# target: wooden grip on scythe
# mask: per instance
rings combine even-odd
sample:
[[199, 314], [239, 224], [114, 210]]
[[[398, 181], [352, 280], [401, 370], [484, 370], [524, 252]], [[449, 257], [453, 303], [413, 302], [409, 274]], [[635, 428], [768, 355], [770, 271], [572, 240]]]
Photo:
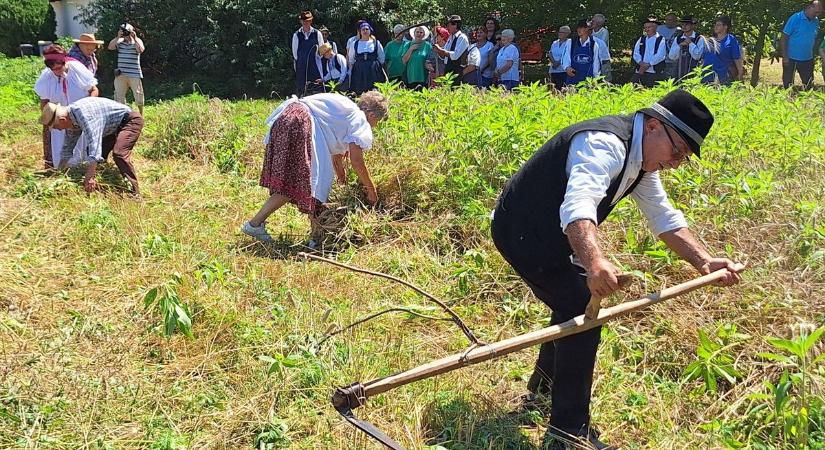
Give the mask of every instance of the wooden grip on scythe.
[[[403, 372], [363, 383], [357, 382], [345, 387], [338, 388], [332, 398], [333, 406], [349, 421], [390, 448], [403, 448], [390, 439], [386, 440], [379, 438], [364, 428], [368, 423], [357, 420], [351, 410], [366, 403], [368, 398], [414, 382], [452, 371], [460, 368], [503, 356], [530, 347], [584, 331], [600, 326], [609, 320], [621, 317], [714, 283], [727, 276], [728, 269], [720, 269], [710, 274], [649, 294], [642, 298], [595, 311], [594, 318], [588, 318], [583, 314], [562, 323], [490, 344], [476, 347], [464, 352], [451, 355]], [[737, 264], [734, 271], [739, 272], [745, 270], [745, 265]], [[630, 278], [622, 276], [623, 283], [628, 282]]]
[[[586, 307], [584, 315], [588, 319], [597, 319], [601, 308], [601, 298], [593, 296]], [[624, 288], [631, 283], [634, 275], [625, 273], [617, 275], [617, 278], [620, 289]]]

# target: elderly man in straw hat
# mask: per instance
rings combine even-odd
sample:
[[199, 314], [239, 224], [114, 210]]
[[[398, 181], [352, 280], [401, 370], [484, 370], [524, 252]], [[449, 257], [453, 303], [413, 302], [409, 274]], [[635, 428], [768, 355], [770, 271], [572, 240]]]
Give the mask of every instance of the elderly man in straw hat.
[[143, 117], [127, 106], [109, 99], [97, 97], [86, 97], [67, 106], [47, 102], [42, 111], [40, 121], [44, 126], [67, 131], [59, 169], [64, 170], [78, 139], [82, 136], [86, 137], [87, 149], [87, 168], [83, 186], [88, 193], [96, 190], [96, 172], [97, 164], [105, 162], [110, 152], [120, 172], [128, 181], [135, 196], [140, 195], [136, 172], [131, 160], [131, 153], [141, 133], [143, 126]]
[[[603, 117], [579, 123], [562, 130], [533, 155], [509, 181], [498, 200], [491, 226], [492, 237], [498, 250], [542, 302], [552, 310], [551, 324], [558, 324], [584, 313], [591, 298], [600, 299], [617, 291], [619, 270], [602, 250], [598, 240], [598, 227], [624, 197], [631, 196], [647, 219], [649, 227], [665, 244], [702, 274], [726, 268], [729, 274], [718, 283], [725, 286], [737, 283], [740, 279], [731, 260], [713, 256], [688, 228], [684, 215], [670, 204], [660, 177], [660, 172], [677, 168], [692, 157], [700, 158], [700, 149], [714, 122], [713, 115], [699, 99], [684, 90], [675, 90], [651, 106], [629, 115]], [[547, 435], [550, 450], [582, 448], [580, 440], [589, 448], [616, 449], [601, 442], [591, 423], [590, 410], [592, 382], [601, 327], [543, 344], [528, 389], [535, 394], [552, 396], [550, 420]]]
[[96, 51], [105, 41], [95, 39], [95, 34], [85, 33], [80, 35], [79, 39], [73, 39], [74, 45], [69, 51], [68, 56], [82, 63], [95, 76], [98, 68], [98, 62], [96, 54]]

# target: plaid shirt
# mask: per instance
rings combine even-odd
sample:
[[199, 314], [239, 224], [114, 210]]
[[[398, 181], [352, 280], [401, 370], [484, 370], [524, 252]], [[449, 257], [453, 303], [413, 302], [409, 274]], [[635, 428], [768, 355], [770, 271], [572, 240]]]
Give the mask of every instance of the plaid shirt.
[[87, 162], [94, 163], [103, 162], [102, 151], [102, 141], [105, 136], [115, 134], [124, 120], [133, 111], [127, 106], [106, 98], [96, 97], [87, 97], [68, 105], [68, 116], [75, 127], [66, 130], [66, 136], [62, 150], [61, 159], [67, 160], [71, 158], [78, 139], [85, 133], [87, 145]]

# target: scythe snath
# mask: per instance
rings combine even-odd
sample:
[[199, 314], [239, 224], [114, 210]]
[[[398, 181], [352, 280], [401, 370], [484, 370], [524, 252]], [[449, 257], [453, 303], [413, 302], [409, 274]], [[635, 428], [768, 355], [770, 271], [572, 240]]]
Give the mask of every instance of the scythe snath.
[[[363, 382], [355, 382], [347, 386], [337, 388], [332, 396], [332, 403], [335, 409], [351, 424], [388, 448], [395, 450], [406, 450], [402, 446], [373, 425], [354, 416], [353, 410], [364, 405], [369, 398], [402, 386], [456, 370], [460, 368], [497, 358], [533, 346], [591, 329], [600, 326], [606, 322], [647, 308], [651, 306], [712, 284], [725, 277], [728, 273], [728, 269], [721, 269], [712, 273], [647, 295], [639, 299], [583, 314], [565, 322], [490, 344], [474, 342], [469, 349], [390, 376]], [[301, 253], [299, 256], [329, 262], [331, 260]], [[739, 263], [735, 268], [735, 272], [742, 272], [746, 267]], [[470, 331], [461, 323], [463, 330]], [[592, 319], [587, 316], [596, 315]]]

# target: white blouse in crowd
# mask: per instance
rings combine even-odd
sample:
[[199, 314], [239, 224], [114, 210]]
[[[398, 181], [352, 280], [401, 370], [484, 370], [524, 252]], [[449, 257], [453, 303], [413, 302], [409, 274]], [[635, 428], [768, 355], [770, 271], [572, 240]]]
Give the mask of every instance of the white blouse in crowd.
[[[445, 64], [450, 60], [458, 60], [470, 46], [469, 37], [459, 30], [448, 38], [443, 48], [447, 51], [448, 55], [444, 59]], [[453, 50], [453, 42], [455, 42], [455, 47]]]
[[[703, 56], [705, 47], [705, 40], [695, 32], [693, 32], [687, 36], [694, 40], [688, 45], [688, 51], [693, 59], [697, 61], [701, 60]], [[672, 45], [668, 54], [668, 58], [674, 61], [679, 60], [682, 47], [674, 40]]]
[[[342, 83], [345, 81], [348, 74], [348, 67], [346, 58], [342, 55], [335, 53], [333, 57], [327, 61], [327, 73], [323, 77], [323, 81], [326, 82], [333, 80], [338, 83]], [[317, 56], [317, 63], [319, 67], [319, 73], [323, 74], [323, 70], [322, 67], [323, 61], [321, 56]], [[337, 61], [339, 67], [336, 67], [335, 61]]]
[[[477, 48], [479, 53], [480, 62], [478, 66], [481, 71], [481, 76], [488, 78], [492, 78], [493, 74], [494, 67], [492, 67], [492, 64], [488, 64], [489, 60], [489, 54], [493, 47], [492, 43], [486, 40], [485, 44], [480, 47], [477, 46], [477, 44], [473, 44], [473, 47]], [[469, 60], [469, 54], [468, 57]]]
[[564, 73], [565, 69], [562, 63], [562, 59], [564, 55], [565, 44], [570, 41], [567, 39], [565, 43], [561, 43], [559, 39], [557, 39], [551, 44], [550, 53], [552, 56], [553, 60], [559, 63], [560, 66], [554, 67], [551, 63], [549, 73]]
[[[66, 60], [67, 71], [65, 77], [57, 77], [50, 68], [45, 68], [35, 83], [34, 90], [41, 100], [46, 100], [66, 106], [78, 100], [89, 96], [89, 91], [98, 84], [97, 78], [81, 63], [74, 60]], [[52, 129], [50, 132], [53, 163], [56, 168], [59, 164], [65, 135], [65, 131]], [[84, 159], [86, 146], [85, 140], [82, 136], [74, 150], [73, 155], [68, 165], [76, 165]]]
[[[649, 36], [645, 35], [637, 40], [634, 47], [633, 60], [638, 64], [645, 62], [651, 66], [645, 71], [648, 73], [656, 73], [654, 66], [664, 61], [666, 57], [666, 43], [663, 37], [657, 50], [656, 47], [656, 41], [661, 37], [658, 33], [653, 36]], [[643, 38], [645, 41], [645, 51], [644, 55], [640, 55], [641, 43]]]
[[[597, 77], [601, 75], [601, 57], [602, 51], [599, 42], [595, 37], [592, 40], [594, 46], [593, 51], [594, 56], [592, 64], [592, 70], [591, 77]], [[563, 45], [562, 67], [566, 70], [567, 68], [572, 66], [571, 56], [573, 39], [578, 39], [581, 44], [581, 39], [577, 36], [567, 40]], [[581, 45], [584, 47], [589, 47], [591, 42], [590, 37]]]
[[366, 41], [356, 39], [348, 43], [347, 54], [348, 63], [352, 66], [355, 62], [356, 56], [356, 44], [357, 46], [357, 54], [359, 55], [372, 53], [377, 48], [377, 59], [383, 65], [385, 61], [385, 56], [383, 46], [377, 39], [371, 38], [370, 40]]
[[518, 48], [512, 43], [501, 48], [497, 56], [496, 63], [496, 69], [505, 66], [508, 60], [513, 62], [507, 72], [500, 74], [499, 79], [503, 81], [519, 81], [520, 79], [519, 73], [520, 55]]
[[297, 102], [305, 106], [310, 114], [312, 125], [311, 191], [314, 198], [322, 202], [326, 202], [334, 180], [334, 171], [332, 163], [332, 155], [341, 155], [347, 152], [351, 143], [365, 150], [372, 148], [373, 138], [372, 129], [367, 121], [365, 113], [351, 100], [343, 95], [332, 93], [322, 93], [301, 98], [293, 97], [280, 104], [267, 119], [267, 131], [263, 143], [268, 146], [270, 135], [269, 131], [286, 107]]
[[598, 31], [594, 31], [592, 32], [592, 36], [596, 37], [602, 40], [607, 48], [609, 54], [609, 32], [607, 28], [608, 27], [603, 27]]
[[[619, 137], [611, 133], [590, 131], [580, 133], [574, 136], [571, 142], [566, 168], [566, 172], [569, 178], [563, 203], [560, 208], [561, 227], [566, 233], [566, 227], [575, 220], [586, 219], [597, 222], [597, 207], [605, 196], [612, 181], [618, 178], [623, 166], [625, 158], [629, 158], [626, 169], [616, 193], [610, 203], [616, 203], [635, 181], [642, 167], [642, 143], [644, 131], [644, 114], [636, 113], [634, 120], [633, 137], [629, 150]], [[650, 229], [656, 235], [688, 226], [683, 213], [672, 206], [663, 187], [658, 171], [643, 174], [642, 179], [630, 195], [646, 218]]]
[[592, 36], [597, 44], [598, 49], [598, 53], [600, 62], [610, 62], [611, 58], [609, 50], [606, 43], [601, 39], [595, 36]]

